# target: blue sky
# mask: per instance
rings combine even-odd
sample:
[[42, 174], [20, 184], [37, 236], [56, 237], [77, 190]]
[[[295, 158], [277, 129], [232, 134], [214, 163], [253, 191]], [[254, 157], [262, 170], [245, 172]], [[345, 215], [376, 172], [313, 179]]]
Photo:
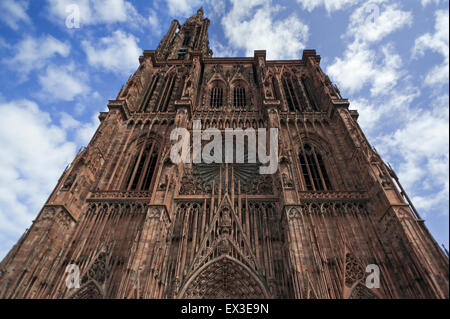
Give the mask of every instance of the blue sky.
[[[322, 68], [339, 87], [342, 95], [351, 100], [351, 109], [358, 109], [362, 126], [369, 140], [387, 162], [391, 163], [405, 188], [439, 244], [448, 247], [449, 233], [449, 21], [448, 0], [298, 0], [280, 1], [258, 0], [212, 0], [206, 1], [166, 0], [148, 1], [102, 0], [0, 0], [0, 136], [0, 260], [6, 254], [36, 216], [66, 166], [71, 162], [79, 148], [87, 144], [99, 123], [97, 113], [106, 110], [107, 100], [114, 99], [121, 87], [138, 66], [138, 58], [144, 49], [155, 49], [174, 17], [182, 22], [202, 5], [211, 22], [209, 36], [214, 56], [253, 56], [253, 50], [266, 49], [268, 59], [300, 59], [303, 48], [314, 48], [322, 57]], [[77, 4], [80, 11], [80, 28], [67, 28], [66, 20], [71, 11], [65, 11], [70, 4]]]

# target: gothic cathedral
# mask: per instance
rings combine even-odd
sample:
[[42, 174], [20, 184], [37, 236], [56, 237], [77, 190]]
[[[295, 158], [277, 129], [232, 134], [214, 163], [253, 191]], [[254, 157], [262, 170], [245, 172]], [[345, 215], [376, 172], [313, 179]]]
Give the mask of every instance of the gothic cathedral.
[[[0, 265], [0, 298], [322, 298], [326, 299], [367, 298], [449, 298], [448, 259], [430, 234], [395, 174], [369, 143], [357, 122], [358, 114], [321, 69], [319, 55], [313, 50], [304, 50], [301, 60], [266, 60], [266, 51], [255, 51], [253, 57], [229, 58], [212, 57], [208, 39], [209, 22], [201, 9], [181, 25], [175, 19], [156, 50], [144, 51], [138, 69], [108, 106], [109, 110], [99, 114], [100, 125], [88, 146], [80, 151], [61, 177], [30, 229], [25, 232]], [[174, 128], [183, 128], [192, 133], [194, 120], [201, 120], [201, 129], [216, 128], [222, 132], [227, 128], [278, 129], [278, 167], [274, 174], [260, 175], [256, 163], [174, 163], [171, 159], [171, 133]]]

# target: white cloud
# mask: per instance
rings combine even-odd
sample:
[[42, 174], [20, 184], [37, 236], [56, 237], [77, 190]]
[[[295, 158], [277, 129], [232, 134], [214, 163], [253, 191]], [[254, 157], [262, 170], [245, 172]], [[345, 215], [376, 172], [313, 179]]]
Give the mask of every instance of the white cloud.
[[344, 8], [349, 7], [359, 2], [361, 0], [297, 0], [297, 2], [301, 4], [303, 8], [304, 9], [310, 12], [314, 10], [315, 8], [320, 6], [324, 6], [327, 11], [330, 12], [343, 9]]
[[225, 35], [233, 49], [244, 49], [246, 56], [252, 56], [254, 50], [258, 50], [263, 49], [267, 50], [267, 59], [279, 59], [300, 58], [300, 51], [305, 47], [304, 43], [308, 37], [308, 27], [299, 20], [295, 15], [291, 15], [287, 18], [275, 20], [274, 16], [280, 8], [271, 4], [271, 1], [265, 0], [259, 0], [244, 2], [237, 0], [232, 0], [232, 10], [221, 20]]
[[449, 10], [436, 10], [435, 32], [433, 34], [427, 33], [416, 39], [413, 51], [414, 57], [423, 56], [425, 51], [429, 50], [441, 54], [444, 59], [443, 63], [434, 67], [426, 76], [425, 80], [425, 84], [432, 86], [438, 84], [444, 84], [448, 83], [449, 79]]
[[423, 5], [424, 7], [431, 3], [434, 3], [436, 5], [442, 3], [440, 2], [444, 2], [448, 0], [421, 0], [422, 7]]
[[448, 202], [449, 192], [449, 126], [448, 103], [448, 96], [442, 100], [447, 104], [429, 110], [419, 109], [415, 110], [411, 109], [403, 113], [405, 125], [391, 134], [388, 134], [379, 139], [382, 144], [383, 152], [391, 154], [401, 154], [401, 159], [398, 165], [399, 178], [413, 194], [414, 202], [421, 209], [430, 209]]
[[207, 8], [209, 9], [207, 13], [209, 18], [212, 20], [217, 19], [222, 16], [226, 13], [226, 1], [224, 0], [207, 0], [207, 4], [208, 4]]
[[138, 25], [145, 22], [145, 19], [141, 16], [130, 2], [122, 0], [47, 0], [50, 14], [52, 18], [64, 24], [69, 13], [66, 11], [69, 6], [73, 4], [78, 5], [80, 16], [80, 25], [92, 25], [105, 23], [105, 24], [125, 22], [130, 23], [133, 25]]
[[24, 99], [25, 100], [5, 101], [0, 99], [0, 111], [3, 115], [0, 120], [0, 177], [0, 261], [19, 237], [31, 223], [47, 199], [50, 193], [55, 186], [65, 167], [72, 161], [79, 146], [88, 144], [99, 124], [98, 113], [93, 114], [90, 122], [82, 122], [75, 119], [68, 113], [63, 112], [59, 113], [59, 121], [52, 120], [51, 116], [32, 101]]
[[98, 113], [96, 111], [92, 116], [90, 122], [81, 122], [75, 119], [69, 114], [65, 112], [61, 112], [60, 117], [60, 124], [63, 129], [68, 130], [74, 131], [74, 139], [78, 145], [84, 145], [84, 146], [88, 145], [94, 134], [99, 125]]
[[0, 104], [1, 115], [0, 120], [0, 165], [0, 258], [12, 247], [11, 238], [18, 238], [31, 223], [32, 219], [36, 216], [65, 167], [74, 158], [76, 147], [74, 143], [67, 141], [65, 130], [53, 123], [48, 113], [42, 111], [34, 102], [26, 100], [6, 102]]
[[372, 95], [388, 94], [397, 83], [402, 74], [399, 69], [402, 65], [401, 57], [395, 53], [392, 43], [382, 46], [378, 52], [382, 52], [383, 56], [377, 55], [377, 52], [369, 48], [367, 44], [359, 42], [353, 42], [346, 50], [343, 58], [336, 58], [333, 64], [327, 68], [327, 73], [338, 82], [340, 87], [347, 91], [351, 94], [359, 91], [369, 83], [371, 87], [370, 91]]
[[342, 58], [337, 57], [332, 65], [327, 68], [327, 72], [333, 79], [337, 81], [341, 89], [347, 90], [351, 93], [358, 91], [371, 79], [374, 71], [373, 62], [376, 58], [375, 53], [368, 48], [365, 44], [354, 42], [347, 49], [344, 53], [344, 57]]
[[21, 76], [25, 78], [32, 70], [37, 70], [45, 67], [48, 62], [56, 56], [59, 55], [65, 57], [69, 56], [70, 46], [67, 42], [62, 42], [50, 35], [44, 35], [38, 38], [27, 36], [15, 45], [13, 50], [16, 54], [11, 58], [2, 60], [2, 62], [8, 64], [10, 68], [16, 69], [20, 71]]
[[220, 42], [215, 40], [211, 40], [210, 47], [213, 52], [213, 57], [233, 57], [237, 56], [237, 54], [236, 50], [235, 50], [229, 46], [224, 45]]
[[199, 0], [166, 0], [167, 5], [169, 10], [169, 14], [172, 16], [191, 16], [197, 8], [201, 5], [201, 1]]
[[[412, 13], [403, 10], [397, 5], [385, 0], [367, 2], [353, 12], [346, 32], [342, 38], [351, 40], [342, 57], [337, 58], [327, 69], [327, 73], [338, 82], [339, 86], [354, 96], [351, 103], [352, 108], [358, 109], [360, 114], [359, 122], [369, 139], [380, 152], [384, 160], [393, 163], [403, 185], [424, 218], [432, 210], [448, 214], [449, 178], [449, 140], [448, 91], [439, 93], [442, 97], [430, 96], [423, 96], [434, 104], [423, 107], [417, 107], [418, 97], [428, 92], [420, 90], [416, 78], [404, 67], [402, 59], [391, 43], [383, 43], [389, 35], [412, 24]], [[448, 11], [441, 10], [436, 15], [436, 25], [434, 34], [427, 33], [416, 40], [413, 52], [415, 57], [421, 56], [428, 50], [439, 53], [444, 57], [444, 63], [435, 67], [426, 77], [427, 84], [448, 81]], [[373, 3], [378, 6], [380, 14], [375, 24], [366, 24], [368, 9]], [[445, 68], [446, 78], [437, 71]], [[370, 91], [370, 99], [363, 89], [367, 87]], [[429, 80], [433, 74], [434, 80]]]
[[151, 29], [152, 32], [157, 35], [161, 34], [162, 30], [161, 29], [160, 21], [159, 21], [157, 12], [155, 10], [151, 9], [150, 12], [148, 19], [149, 25]]
[[73, 101], [76, 96], [81, 95], [85, 95], [89, 92], [89, 88], [86, 84], [87, 80], [87, 75], [77, 70], [74, 64], [71, 64], [63, 66], [58, 66], [52, 65], [48, 66], [45, 73], [39, 76], [39, 82], [43, 90], [42, 94], [44, 94], [47, 98], [49, 93], [53, 100]]
[[360, 125], [364, 130], [367, 136], [375, 140], [380, 134], [384, 130], [393, 132], [388, 128], [384, 128], [381, 124], [389, 124], [402, 126], [404, 122], [397, 123], [398, 119], [402, 119], [402, 114], [409, 112], [409, 110], [413, 101], [420, 96], [420, 91], [416, 88], [411, 86], [407, 86], [398, 91], [394, 90], [386, 97], [382, 96], [375, 98], [368, 99], [365, 97], [361, 97], [351, 100], [351, 108], [358, 110], [360, 115], [358, 121]]
[[366, 43], [374, 42], [378, 42], [388, 35], [406, 26], [411, 26], [413, 18], [411, 12], [400, 10], [398, 4], [383, 5], [377, 1], [371, 0], [373, 1], [368, 1], [363, 5], [355, 10], [351, 16], [347, 32], [347, 35], [356, 39], [354, 40], [362, 41]]
[[95, 41], [82, 41], [82, 47], [87, 56], [89, 64], [97, 68], [118, 73], [128, 74], [136, 69], [139, 64], [138, 60], [140, 55], [142, 54], [142, 49], [139, 48], [137, 43], [138, 39], [133, 36], [122, 31], [120, 30], [114, 32], [111, 36], [101, 38]]
[[402, 65], [402, 60], [400, 55], [396, 54], [392, 44], [388, 44], [380, 48], [383, 54], [383, 60], [381, 68], [377, 69], [375, 67], [372, 73], [373, 77], [373, 81], [371, 91], [372, 96], [384, 94], [391, 91], [396, 85], [398, 81], [402, 74], [399, 70]]
[[345, 37], [351, 37], [352, 41], [348, 46], [342, 58], [338, 57], [335, 60], [327, 69], [328, 74], [337, 81], [340, 86], [351, 94], [359, 91], [369, 84], [372, 95], [389, 94], [390, 90], [396, 85], [402, 75], [400, 69], [402, 65], [402, 58], [396, 53], [392, 44], [382, 45], [381, 49], [375, 50], [372, 46], [394, 32], [412, 23], [412, 13], [403, 11], [397, 5], [393, 4], [385, 5], [381, 3], [376, 4], [380, 14], [373, 20], [367, 18], [372, 16], [372, 9], [376, 1], [369, 1], [356, 9], [350, 18], [350, 22]]
[[1, 12], [0, 17], [0, 21], [2, 21], [14, 30], [18, 30], [20, 23], [30, 24], [31, 20], [26, 12], [28, 7], [28, 2], [23, 0], [2, 0], [0, 3], [0, 10]]

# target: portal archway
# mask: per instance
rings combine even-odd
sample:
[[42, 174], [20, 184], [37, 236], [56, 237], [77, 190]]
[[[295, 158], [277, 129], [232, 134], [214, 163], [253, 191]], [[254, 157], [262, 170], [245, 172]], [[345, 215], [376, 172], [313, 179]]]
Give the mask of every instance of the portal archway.
[[213, 260], [212, 260], [201, 267], [190, 277], [179, 294], [178, 298], [201, 299], [266, 299], [271, 297], [263, 283], [251, 269], [236, 259], [227, 255], [223, 255]]

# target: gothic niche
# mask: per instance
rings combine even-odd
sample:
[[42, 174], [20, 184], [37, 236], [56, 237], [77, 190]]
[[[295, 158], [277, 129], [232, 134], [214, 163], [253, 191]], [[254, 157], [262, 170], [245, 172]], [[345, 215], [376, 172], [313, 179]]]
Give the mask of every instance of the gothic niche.
[[69, 175], [64, 182], [61, 188], [61, 191], [66, 191], [70, 190], [73, 185], [74, 184], [80, 170], [81, 163], [78, 163], [72, 170]]
[[282, 156], [280, 159], [280, 170], [282, 179], [282, 183], [284, 187], [284, 188], [291, 189], [294, 187], [293, 182], [290, 176], [289, 170], [288, 161], [286, 157]]
[[163, 166], [161, 173], [161, 177], [160, 182], [158, 186], [158, 190], [166, 190], [169, 184], [169, 178], [171, 175], [172, 169], [174, 166], [170, 160], [169, 158], [168, 158], [164, 161]]
[[221, 254], [228, 254], [230, 249], [230, 246], [229, 237], [231, 237], [232, 227], [232, 222], [231, 218], [230, 209], [229, 207], [224, 207], [221, 212], [221, 214], [218, 227], [218, 231], [219, 239], [218, 248]]
[[103, 299], [104, 295], [103, 291], [110, 274], [109, 263], [110, 259], [111, 247], [110, 243], [100, 248], [100, 252], [94, 261], [90, 266], [82, 278], [81, 283], [81, 288], [76, 291], [70, 298], [73, 299]]

